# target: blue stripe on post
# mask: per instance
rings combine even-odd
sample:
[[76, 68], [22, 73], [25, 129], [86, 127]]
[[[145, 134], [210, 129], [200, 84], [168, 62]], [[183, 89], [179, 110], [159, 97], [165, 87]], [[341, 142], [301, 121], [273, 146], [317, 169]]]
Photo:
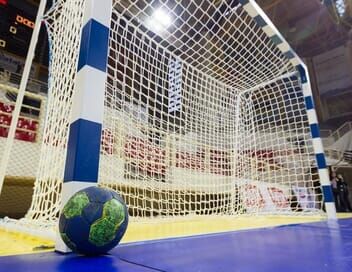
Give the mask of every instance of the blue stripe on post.
[[308, 79], [306, 75], [306, 71], [302, 65], [298, 65], [296, 68], [298, 71], [300, 75], [302, 84], [304, 84], [308, 82]]
[[322, 186], [322, 189], [324, 198], [324, 202], [334, 202], [334, 199], [332, 189], [330, 185], [324, 185], [326, 186]]
[[311, 124], [310, 126], [312, 138], [320, 138], [320, 129], [318, 124]]
[[239, 3], [243, 5], [247, 5], [245, 4], [249, 3], [249, 0], [239, 0]]
[[108, 50], [109, 34], [109, 29], [105, 26], [98, 22], [93, 19], [90, 19], [83, 28], [82, 33], [81, 39], [80, 52], [78, 66], [78, 72], [83, 66], [88, 65], [93, 67], [104, 72], [106, 71]]
[[70, 125], [70, 129], [67, 152], [65, 171], [64, 182], [70, 181], [91, 182], [97, 182], [98, 178], [98, 174], [100, 150], [101, 133], [102, 125], [94, 122], [82, 119], [79, 119]]
[[318, 153], [320, 154], [316, 154], [316, 158], [317, 164], [319, 169], [326, 169], [327, 165], [326, 167], [326, 162], [324, 153]]
[[275, 45], [279, 45], [279, 44], [283, 43], [283, 41], [279, 36], [275, 34], [274, 36], [270, 37], [272, 41]]
[[253, 18], [257, 24], [258, 26], [263, 27], [267, 25], [266, 21], [261, 17], [263, 16], [258, 15], [257, 16]]
[[292, 50], [290, 50], [286, 52], [285, 51], [284, 55], [286, 58], [291, 59], [295, 58], [295, 55]]
[[314, 104], [312, 96], [306, 96], [305, 98], [305, 102], [307, 110], [314, 109]]

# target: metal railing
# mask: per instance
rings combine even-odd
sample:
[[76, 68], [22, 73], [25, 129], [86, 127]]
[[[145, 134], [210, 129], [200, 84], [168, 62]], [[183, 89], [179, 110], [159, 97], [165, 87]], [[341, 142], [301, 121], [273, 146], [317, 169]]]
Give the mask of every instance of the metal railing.
[[[0, 71], [0, 83], [8, 85], [12, 87], [18, 88], [20, 84], [21, 78], [21, 74], [15, 73], [6, 70], [4, 71]], [[47, 93], [48, 88], [48, 84], [44, 82], [35, 79], [29, 78], [26, 90], [30, 92], [38, 94], [41, 93]]]
[[352, 122], [350, 121], [345, 123], [337, 129], [337, 130], [330, 134], [330, 138], [331, 137], [333, 138], [335, 142], [341, 138], [350, 131], [352, 130]]
[[328, 149], [330, 148], [326, 149], [325, 150], [325, 155], [328, 157], [337, 161], [337, 164], [345, 163], [346, 164], [352, 164], [352, 150], [342, 151], [334, 149]]
[[320, 133], [323, 143], [324, 146], [327, 147], [332, 145], [340, 139], [345, 135], [352, 130], [352, 122], [350, 121], [349, 121], [345, 123], [344, 124], [334, 131], [325, 129], [326, 130], [320, 130]]
[[[38, 126], [42, 125], [44, 114], [46, 94], [36, 87], [40, 85], [43, 91], [47, 87], [46, 83], [35, 80], [31, 80], [39, 85], [28, 85], [27, 90], [25, 93], [25, 99], [21, 107], [20, 120], [17, 125], [15, 138], [25, 140], [23, 141], [35, 142], [39, 140], [38, 136], [41, 136], [41, 128]], [[18, 92], [18, 85], [15, 83], [20, 81], [20, 75], [8, 72], [9, 71], [1, 72], [0, 70], [0, 137], [2, 138], [7, 137]]]
[[320, 129], [320, 134], [322, 138], [329, 138], [330, 136], [334, 131], [330, 129]]

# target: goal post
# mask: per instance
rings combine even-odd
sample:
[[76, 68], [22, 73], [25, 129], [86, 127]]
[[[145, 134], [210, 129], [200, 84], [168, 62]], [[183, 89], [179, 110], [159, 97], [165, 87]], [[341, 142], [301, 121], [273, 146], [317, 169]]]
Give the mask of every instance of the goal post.
[[[101, 139], [104, 110], [105, 84], [107, 76], [107, 61], [109, 45], [109, 32], [111, 16], [112, 0], [86, 0], [83, 9], [83, 19], [78, 62], [72, 105], [72, 110], [70, 119], [66, 158], [62, 191], [62, 206], [66, 204], [70, 197], [80, 190], [92, 186], [96, 186], [98, 182], [98, 177]], [[62, 252], [66, 252], [70, 251], [58, 233], [56, 244], [56, 250]]]
[[127, 203], [132, 220], [156, 220], [161, 217], [173, 220], [182, 216], [236, 216], [281, 215], [294, 216], [311, 215], [336, 217], [323, 148], [319, 133], [319, 127], [306, 67], [258, 5], [253, 0], [215, 1], [164, 1], [58, 0], [45, 16], [50, 44], [49, 92], [46, 123], [31, 208], [19, 224], [53, 232], [60, 209], [67, 199], [80, 188], [95, 184], [118, 191]]
[[239, 0], [243, 7], [257, 23], [273, 42], [288, 59], [297, 70], [300, 76], [307, 114], [312, 140], [313, 149], [315, 154], [316, 164], [322, 189], [327, 214], [329, 219], [336, 219], [336, 211], [329, 175], [326, 163], [324, 150], [320, 134], [320, 130], [317, 116], [310, 82], [308, 69], [304, 63], [292, 49], [271, 21], [254, 0]]
[[[335, 217], [331, 195], [331, 191], [324, 156], [321, 140], [319, 134], [319, 129], [316, 115], [308, 76], [306, 68], [304, 64], [291, 48], [272, 23], [256, 3], [252, 1], [243, 0], [238, 2], [243, 6], [243, 8], [254, 21], [270, 39], [276, 47], [280, 50], [282, 54], [291, 64], [293, 68], [297, 70], [302, 86], [303, 93], [308, 119], [308, 123], [311, 130], [312, 142], [317, 164], [318, 171], [322, 187], [328, 216], [331, 218]], [[181, 63], [177, 56], [174, 58], [170, 55], [170, 63], [166, 69], [168, 69], [168, 77], [169, 83], [168, 92], [168, 113], [169, 115], [176, 112], [181, 109], [182, 98], [181, 97], [181, 92], [182, 84], [185, 85], [180, 76], [182, 73], [182, 66], [177, 73], [175, 69], [177, 69], [175, 63]], [[123, 24], [122, 20], [113, 16], [113, 19], [121, 21], [111, 23], [112, 29], [115, 25], [116, 28], [110, 30], [111, 34], [110, 41], [110, 55], [109, 53], [110, 60], [114, 56], [119, 59], [117, 50], [115, 51], [116, 47], [121, 46], [117, 43], [123, 43], [122, 37], [117, 37], [121, 39], [117, 41], [114, 40], [118, 35], [120, 28], [118, 23]], [[103, 103], [103, 91], [101, 91], [97, 97], [102, 99], [95, 99], [93, 98], [89, 101], [93, 102], [100, 101], [100, 103], [95, 103], [88, 106], [86, 108], [88, 112], [94, 107], [93, 112], [101, 110], [102, 111], [104, 110]], [[154, 146], [143, 146], [146, 144], [143, 140], [139, 139], [137, 141], [142, 141], [142, 143], [131, 143], [132, 150], [134, 144], [141, 144], [138, 151], [138, 145], [134, 152], [141, 152], [146, 153], [145, 148], [151, 153], [159, 152], [157, 150], [153, 150]], [[132, 162], [131, 165], [137, 169], [130, 170], [130, 172], [141, 172], [145, 171], [147, 167], [142, 164], [154, 164], [149, 162], [140, 164], [136, 155], [137, 163]], [[140, 58], [135, 65], [139, 65], [144, 66], [138, 62], [142, 62], [153, 61], [142, 48], [140, 48], [142, 57]], [[107, 84], [114, 84], [112, 76], [117, 76], [112, 74], [117, 72], [111, 70], [112, 67], [108, 67], [108, 71], [107, 80]], [[106, 19], [111, 17], [110, 9], [106, 7], [103, 9], [98, 9], [101, 17], [103, 13], [106, 13]], [[99, 39], [101, 52], [105, 55], [104, 47], [108, 48], [104, 38]], [[116, 107], [118, 105], [106, 105], [110, 112], [106, 115], [114, 115], [112, 108]], [[91, 156], [96, 158], [95, 162], [98, 163], [99, 152], [99, 148], [96, 148], [95, 152], [92, 153], [97, 156]], [[73, 103], [73, 113], [75, 113], [75, 106], [82, 107], [82, 106], [74, 102], [78, 96], [76, 93]], [[68, 168], [76, 164], [66, 160], [66, 167], [65, 176]], [[70, 142], [71, 136], [68, 137], [68, 159], [70, 156]], [[96, 176], [98, 173], [97, 163], [93, 166], [88, 167], [96, 170]], [[100, 135], [102, 129], [98, 129], [92, 134]], [[103, 112], [101, 112], [99, 122], [103, 123]], [[92, 2], [88, 1], [87, 6], [93, 7], [94, 1]], [[159, 169], [154, 170], [157, 174], [162, 174], [162, 170], [158, 172]], [[87, 79], [86, 86], [93, 86]], [[169, 171], [168, 175], [172, 175], [170, 169], [164, 169], [164, 171]], [[85, 20], [83, 26], [82, 38], [84, 38], [84, 30]], [[237, 108], [240, 103], [240, 96], [238, 96]], [[143, 37], [140, 41], [140, 46], [143, 46]], [[140, 77], [144, 76], [143, 72], [139, 72]], [[114, 141], [114, 132], [110, 140]], [[153, 131], [148, 131], [147, 134], [153, 134]], [[110, 165], [111, 168], [117, 167], [117, 165]], [[167, 52], [163, 52], [165, 59]], [[157, 136], [158, 140], [162, 140], [160, 136]], [[159, 167], [156, 165], [148, 165], [154, 167]], [[268, 81], [261, 84], [267, 85]], [[160, 128], [156, 133], [161, 133]], [[92, 39], [92, 42], [96, 43], [97, 41]], [[233, 184], [233, 188], [235, 188], [237, 184]], [[81, 40], [81, 51], [83, 49]], [[80, 59], [79, 60], [78, 67], [80, 67]], [[170, 158], [163, 158], [164, 160], [168, 160]], [[128, 65], [125, 71], [127, 74]], [[237, 120], [237, 127], [240, 123]], [[155, 154], [147, 154], [147, 155], [152, 156]], [[108, 20], [104, 23], [108, 25]], [[127, 27], [124, 31], [129, 31]], [[240, 134], [235, 129], [235, 133]], [[231, 197], [234, 198], [232, 191]], [[98, 59], [104, 59], [102, 56]], [[107, 95], [109, 90], [104, 94]], [[232, 182], [229, 181], [230, 187]], [[112, 33], [115, 29], [116, 33]], [[103, 82], [103, 78], [101, 78], [101, 82]], [[117, 103], [122, 101], [114, 101]], [[96, 138], [96, 146], [98, 144]], [[151, 158], [155, 160], [159, 158]], [[130, 49], [133, 55], [133, 50]], [[81, 58], [82, 53], [80, 53], [80, 58]], [[153, 57], [158, 58], [158, 55]], [[109, 66], [110, 63], [105, 63]], [[77, 78], [80, 78], [79, 73]], [[143, 174], [148, 176], [148, 174], [143, 173]], [[177, 74], [179, 74], [178, 78], [177, 80]], [[94, 89], [101, 89], [97, 87]], [[119, 122], [124, 121], [120, 119]], [[86, 13], [82, 16], [85, 17]], [[125, 50], [129, 50], [126, 47]], [[143, 54], [145, 58], [143, 60]], [[161, 59], [157, 59], [158, 62]], [[120, 86], [123, 88], [126, 86]], [[237, 113], [237, 119], [238, 117], [238, 111]], [[136, 138], [136, 135], [132, 136]], [[87, 157], [87, 153], [84, 157]], [[165, 134], [165, 140], [166, 138], [166, 133]], [[165, 5], [164, 8], [168, 6]], [[82, 96], [80, 98], [82, 101]], [[70, 133], [72, 133], [72, 128]], [[165, 143], [166, 145], [170, 143]], [[237, 147], [238, 150], [241, 149]], [[101, 108], [98, 106], [101, 105]], [[132, 34], [131, 37], [133, 39]]]

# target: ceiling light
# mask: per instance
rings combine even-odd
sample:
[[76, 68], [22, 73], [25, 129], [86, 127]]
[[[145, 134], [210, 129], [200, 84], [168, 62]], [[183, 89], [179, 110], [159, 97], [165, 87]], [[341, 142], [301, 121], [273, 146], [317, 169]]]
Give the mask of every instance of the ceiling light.
[[149, 27], [150, 28], [154, 31], [159, 32], [164, 29], [165, 29], [171, 25], [172, 21], [172, 20], [169, 14], [164, 10], [160, 8], [156, 10], [155, 10], [151, 17], [147, 22]]

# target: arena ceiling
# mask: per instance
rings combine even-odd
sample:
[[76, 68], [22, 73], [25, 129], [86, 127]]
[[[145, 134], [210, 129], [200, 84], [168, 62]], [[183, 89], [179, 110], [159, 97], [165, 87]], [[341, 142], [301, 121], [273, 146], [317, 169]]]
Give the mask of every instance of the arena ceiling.
[[[310, 57], [318, 54], [345, 43], [348, 40], [349, 26], [340, 23], [336, 23], [329, 13], [327, 8], [322, 4], [322, 0], [257, 0], [258, 3], [264, 10], [292, 46], [301, 57]], [[25, 0], [30, 3], [38, 5], [41, 0]], [[221, 1], [219, 0], [214, 0], [214, 2]]]
[[350, 25], [337, 22], [329, 12], [325, 5], [323, 5], [321, 0], [257, 0], [258, 4], [261, 6], [298, 54], [303, 57], [310, 57], [326, 51], [347, 42]]

